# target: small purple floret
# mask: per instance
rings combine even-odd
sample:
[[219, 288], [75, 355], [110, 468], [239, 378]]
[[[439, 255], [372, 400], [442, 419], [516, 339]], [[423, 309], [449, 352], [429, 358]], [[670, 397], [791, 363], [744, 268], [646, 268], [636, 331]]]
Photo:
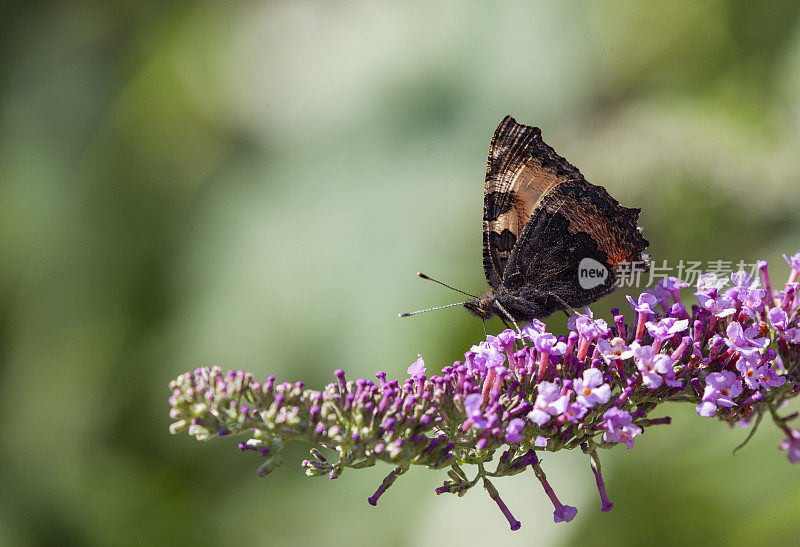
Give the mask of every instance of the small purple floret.
[[737, 405], [733, 400], [742, 393], [742, 383], [734, 372], [726, 371], [710, 373], [706, 378], [706, 386], [703, 395], [701, 404], [697, 405], [696, 410], [700, 416], [709, 417], [713, 417], [716, 413], [718, 405], [729, 408]]
[[424, 375], [426, 371], [425, 364], [423, 357], [418, 353], [418, 358], [413, 364], [408, 367], [407, 372], [411, 377], [415, 378]]
[[604, 421], [602, 427], [606, 430], [602, 437], [605, 442], [616, 443], [625, 443], [627, 450], [632, 449], [634, 444], [634, 438], [638, 435], [642, 433], [642, 428], [632, 423], [633, 419], [630, 413], [616, 407], [612, 407], [604, 413], [603, 417]]
[[569, 522], [574, 519], [578, 512], [577, 508], [569, 505], [562, 505], [554, 510], [554, 523]]
[[794, 464], [800, 462], [800, 430], [790, 430], [786, 439], [781, 442], [779, 446], [780, 450], [787, 451], [787, 457], [790, 462]]
[[538, 383], [538, 394], [534, 405], [534, 409], [529, 412], [528, 417], [530, 420], [539, 425], [543, 425], [550, 421], [551, 417], [562, 414], [566, 409], [569, 402], [569, 397], [565, 395], [561, 397], [560, 387], [554, 383], [543, 381]]
[[510, 421], [506, 429], [505, 441], [515, 443], [520, 442], [524, 437], [519, 434], [523, 429], [525, 425], [524, 420], [517, 418]]
[[584, 408], [591, 408], [600, 403], [606, 403], [610, 399], [611, 391], [609, 384], [605, 383], [602, 372], [598, 369], [592, 368], [584, 371], [582, 378], [575, 379], [573, 386], [575, 392], [577, 396], [577, 400]]
[[466, 413], [473, 426], [477, 429], [484, 429], [488, 426], [488, 422], [485, 418], [481, 407], [482, 405], [482, 394], [474, 393], [467, 396], [464, 400], [464, 405]]

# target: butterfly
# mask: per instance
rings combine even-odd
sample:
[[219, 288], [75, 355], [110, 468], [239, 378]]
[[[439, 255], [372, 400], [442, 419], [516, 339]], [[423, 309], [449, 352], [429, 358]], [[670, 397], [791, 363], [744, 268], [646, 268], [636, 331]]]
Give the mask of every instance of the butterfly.
[[507, 115], [498, 126], [490, 143], [485, 182], [483, 218], [483, 265], [489, 289], [483, 296], [461, 304], [470, 312], [485, 320], [496, 315], [513, 323], [545, 317], [557, 311], [584, 306], [616, 289], [616, 278], [628, 271], [647, 271], [650, 259], [643, 252], [649, 244], [637, 223], [640, 209], [622, 207], [603, 187], [590, 184], [578, 170], [543, 141], [539, 128], [520, 124]]

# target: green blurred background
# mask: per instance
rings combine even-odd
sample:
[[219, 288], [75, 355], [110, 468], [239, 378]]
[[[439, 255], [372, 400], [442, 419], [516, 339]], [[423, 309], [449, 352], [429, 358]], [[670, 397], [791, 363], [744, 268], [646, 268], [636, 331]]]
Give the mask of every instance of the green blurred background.
[[[298, 465], [308, 447], [289, 447], [285, 465], [267, 479], [256, 478], [257, 457], [239, 454], [231, 438], [203, 444], [168, 433], [167, 382], [185, 370], [212, 363], [321, 387], [340, 366], [353, 378], [384, 370], [399, 378], [421, 352], [432, 370], [454, 361], [482, 335], [480, 322], [456, 309], [400, 321], [397, 312], [453, 302], [454, 294], [413, 277], [419, 269], [469, 291], [483, 291], [480, 223], [486, 151], [494, 127], [506, 113], [542, 128], [547, 142], [626, 205], [639, 207], [654, 259], [769, 259], [779, 280], [787, 273], [779, 253], [800, 251], [800, 5], [796, 2], [524, 2], [499, 4], [453, 2], [318, 2], [213, 3], [6, 3], [0, 12], [0, 545], [202, 545], [243, 544], [261, 545], [616, 544], [794, 545], [800, 532], [800, 475], [775, 448], [780, 434], [768, 425], [734, 458], [730, 452], [746, 433], [697, 416], [689, 406], [671, 407], [674, 425], [652, 429], [630, 453], [619, 447], [604, 455], [604, 469], [615, 510], [601, 515], [588, 463], [581, 454], [549, 455], [544, 465], [562, 500], [581, 509], [574, 523], [554, 526], [548, 502], [532, 473], [496, 483], [523, 528], [515, 534], [479, 487], [463, 498], [433, 495], [444, 474], [420, 469], [401, 478], [375, 509], [365, 502], [389, 467], [347, 472], [337, 481], [306, 478]], [[596, 303], [597, 312], [624, 303], [619, 293]], [[549, 323], [557, 331], [565, 329], [563, 314]]]

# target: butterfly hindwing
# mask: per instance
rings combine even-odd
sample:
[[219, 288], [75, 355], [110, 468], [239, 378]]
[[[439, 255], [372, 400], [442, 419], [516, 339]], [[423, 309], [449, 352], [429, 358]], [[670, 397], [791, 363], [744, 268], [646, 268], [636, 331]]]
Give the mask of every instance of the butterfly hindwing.
[[[521, 233], [504, 272], [503, 285], [508, 292], [539, 303], [542, 307], [541, 314], [547, 315], [562, 307], [564, 302], [575, 308], [586, 305], [613, 291], [619, 269], [637, 263], [640, 270], [647, 267], [646, 259], [642, 254], [648, 244], [637, 228], [639, 210], [622, 207], [605, 189], [581, 180], [566, 181], [553, 190], [541, 203]], [[578, 277], [583, 260], [596, 267], [605, 269], [602, 282], [585, 284]]]

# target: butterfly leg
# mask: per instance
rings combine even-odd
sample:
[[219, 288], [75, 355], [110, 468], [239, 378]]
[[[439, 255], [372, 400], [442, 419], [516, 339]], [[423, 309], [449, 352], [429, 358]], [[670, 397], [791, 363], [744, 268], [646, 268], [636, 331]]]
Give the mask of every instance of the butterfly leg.
[[[510, 314], [496, 299], [494, 303], [502, 313], [510, 320], [517, 332], [521, 335], [521, 331], [519, 327], [514, 319]], [[507, 325], [504, 319], [503, 322]]]
[[576, 310], [559, 296], [552, 292], [547, 292], [546, 297], [548, 298], [552, 296], [563, 308], [562, 310], [568, 318], [572, 315], [576, 315], [580, 313], [576, 311]]
[[[547, 293], [549, 297], [551, 295], [564, 307], [564, 311], [569, 310], [572, 314], [577, 315], [582, 315], [573, 308], [560, 297], [554, 293]], [[570, 317], [569, 313], [566, 317]], [[594, 323], [594, 319], [590, 320]]]

